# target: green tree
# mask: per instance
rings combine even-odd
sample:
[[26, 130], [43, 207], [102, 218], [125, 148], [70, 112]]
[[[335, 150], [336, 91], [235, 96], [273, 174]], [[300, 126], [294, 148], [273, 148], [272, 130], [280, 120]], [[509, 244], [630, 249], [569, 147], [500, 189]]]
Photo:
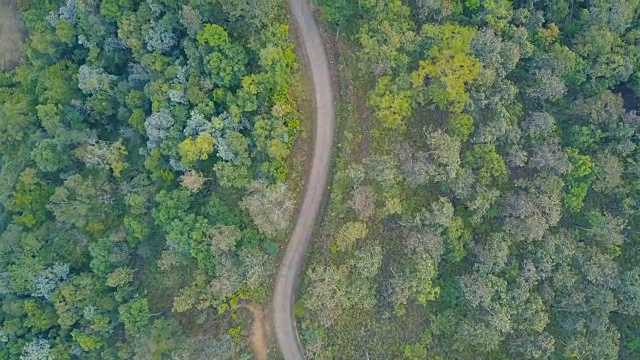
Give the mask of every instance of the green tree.
[[208, 45], [212, 47], [221, 47], [227, 45], [229, 42], [229, 38], [227, 33], [224, 28], [216, 24], [206, 24], [202, 30], [198, 32], [197, 38], [200, 45]]
[[110, 287], [118, 287], [122, 286], [127, 285], [133, 281], [133, 270], [124, 266], [123, 268], [118, 268], [112, 272], [107, 276], [106, 285]]
[[25, 169], [20, 176], [20, 181], [16, 186], [14, 194], [5, 205], [7, 208], [15, 213], [14, 222], [17, 224], [28, 227], [37, 227], [45, 221], [47, 216], [46, 205], [52, 193], [51, 189], [38, 177], [35, 169]]
[[24, 301], [23, 306], [24, 310], [27, 315], [27, 320], [25, 320], [24, 326], [31, 328], [34, 333], [41, 333], [56, 326], [57, 326], [57, 316], [54, 308], [47, 304], [41, 303], [34, 299], [31, 299]]
[[356, 241], [365, 238], [367, 234], [367, 227], [365, 223], [361, 222], [349, 222], [341, 227], [336, 236], [334, 245], [332, 247], [332, 251], [334, 252], [350, 250], [352, 249]]
[[508, 173], [504, 159], [497, 152], [495, 146], [486, 144], [476, 144], [465, 156], [464, 163], [468, 166], [477, 171], [479, 180], [481, 183], [486, 185], [492, 182], [492, 180], [499, 184], [503, 182], [507, 179]]
[[179, 152], [182, 162], [186, 167], [198, 160], [207, 160], [209, 156], [214, 150], [214, 139], [210, 133], [204, 133], [195, 138], [189, 137], [179, 144]]
[[92, 231], [97, 231], [103, 229], [106, 224], [107, 217], [109, 216], [110, 210], [101, 207], [109, 204], [113, 201], [109, 194], [109, 185], [102, 181], [89, 178], [84, 178], [80, 175], [76, 174], [66, 179], [62, 186], [58, 187], [50, 198], [47, 207], [55, 216], [58, 221], [64, 224], [71, 225]]
[[403, 90], [396, 84], [394, 84], [391, 77], [381, 77], [377, 82], [375, 89], [371, 93], [369, 97], [369, 106], [373, 107], [377, 118], [385, 128], [392, 129], [403, 129], [405, 122], [411, 114], [412, 93], [407, 90]]
[[139, 335], [144, 333], [148, 327], [150, 322], [150, 317], [151, 317], [146, 298], [138, 298], [132, 300], [127, 303], [120, 306], [118, 310], [120, 318], [124, 325], [127, 332], [133, 335]]
[[412, 73], [411, 78], [412, 83], [415, 88], [422, 88], [426, 82], [427, 94], [427, 99], [439, 108], [456, 112], [461, 112], [470, 100], [469, 96], [466, 90], [466, 86], [474, 81], [481, 69], [480, 61], [470, 54], [471, 44], [477, 33], [474, 29], [455, 25], [450, 23], [442, 25], [425, 24], [422, 28], [421, 34], [428, 49], [425, 53], [425, 59], [420, 62], [418, 70]]
[[96, 349], [103, 347], [105, 344], [104, 340], [98, 336], [93, 334], [89, 334], [76, 330], [71, 333], [73, 339], [75, 340], [82, 350], [89, 352]]

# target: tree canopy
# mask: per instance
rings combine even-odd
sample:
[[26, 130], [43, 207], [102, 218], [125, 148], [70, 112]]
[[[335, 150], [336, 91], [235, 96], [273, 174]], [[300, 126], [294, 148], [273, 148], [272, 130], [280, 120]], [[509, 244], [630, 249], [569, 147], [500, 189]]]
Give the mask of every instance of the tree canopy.
[[[287, 186], [289, 157], [300, 123], [296, 93], [298, 65], [288, 30], [289, 22], [283, 1], [270, 1], [256, 9], [250, 1], [84, 0], [17, 1], [16, 23], [22, 22], [26, 36], [21, 60], [14, 69], [0, 71], [0, 359], [159, 359], [189, 351], [193, 358], [207, 358], [206, 351], [187, 339], [200, 337], [199, 327], [209, 327], [208, 341], [225, 343], [233, 333], [233, 356], [246, 359], [249, 342], [236, 330], [248, 320], [235, 318], [239, 300], [265, 302], [282, 234], [288, 229], [292, 202]], [[0, 67], [10, 60], [2, 55]], [[0, 12], [5, 17], [3, 1]]]
[[328, 210], [311, 255], [297, 311], [303, 344], [308, 358], [435, 359], [628, 359], [640, 357], [637, 305], [639, 244], [638, 213], [638, 79], [637, 45], [640, 1], [464, 1], [320, 1], [318, 13], [338, 39], [338, 63], [342, 102], [338, 112], [342, 141], [338, 149]]

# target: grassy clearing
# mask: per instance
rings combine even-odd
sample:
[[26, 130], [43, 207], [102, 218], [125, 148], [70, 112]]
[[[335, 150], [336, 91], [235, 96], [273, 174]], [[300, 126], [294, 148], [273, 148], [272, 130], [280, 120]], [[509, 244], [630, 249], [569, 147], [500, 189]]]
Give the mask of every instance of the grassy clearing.
[[20, 49], [23, 39], [23, 34], [21, 25], [18, 17], [15, 0], [0, 0], [0, 70], [9, 70], [16, 66], [20, 59], [21, 53]]

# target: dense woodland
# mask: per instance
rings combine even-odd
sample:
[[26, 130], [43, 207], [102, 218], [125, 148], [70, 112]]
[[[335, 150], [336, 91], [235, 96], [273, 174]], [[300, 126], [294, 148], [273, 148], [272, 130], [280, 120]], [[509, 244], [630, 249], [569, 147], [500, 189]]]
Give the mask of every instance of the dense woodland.
[[25, 36], [20, 64], [0, 74], [0, 359], [194, 359], [249, 359], [251, 355], [234, 309], [243, 301], [260, 302], [267, 300], [281, 239], [286, 233], [293, 208], [291, 192], [284, 186], [289, 170], [288, 156], [300, 125], [295, 95], [300, 82], [284, 1], [218, 0], [21, 0], [17, 4]]
[[301, 297], [295, 308], [306, 353], [309, 359], [640, 359], [640, 127], [640, 0], [377, 0], [316, 0], [318, 15], [324, 19], [337, 56], [341, 133], [327, 214], [308, 265]]
[[[640, 0], [327, 0], [314, 2], [336, 55], [340, 131], [329, 201], [306, 270], [296, 311], [306, 356], [311, 359], [640, 359], [640, 112]], [[284, 0], [22, 0], [16, 3], [25, 40], [20, 61], [4, 53], [0, 75], [0, 359], [251, 359], [239, 304], [267, 302], [280, 248], [295, 207], [289, 186], [291, 148], [301, 125], [297, 101], [302, 88]]]

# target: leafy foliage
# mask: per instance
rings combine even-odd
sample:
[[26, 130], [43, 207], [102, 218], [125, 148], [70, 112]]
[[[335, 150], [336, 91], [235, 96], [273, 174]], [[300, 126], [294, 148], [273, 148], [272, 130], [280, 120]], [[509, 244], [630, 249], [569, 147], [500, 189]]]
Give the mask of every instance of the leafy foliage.
[[[264, 301], [275, 267], [278, 244], [293, 209], [286, 185], [288, 157], [300, 123], [292, 90], [297, 74], [297, 61], [289, 35], [284, 2], [273, 1], [256, 13], [248, 1], [220, 1], [114, 0], [96, 1], [55, 0], [49, 1], [17, 1], [26, 36], [21, 62], [14, 68], [13, 58], [0, 57], [0, 66], [11, 65], [12, 70], [0, 73], [0, 341], [0, 359], [159, 359], [190, 351], [185, 334], [205, 323], [212, 337], [225, 337], [228, 328], [237, 328], [244, 320], [220, 321], [221, 315], [240, 301]], [[174, 306], [185, 314], [172, 314], [172, 303], [180, 303], [183, 293], [198, 307]], [[237, 341], [229, 352], [245, 352], [247, 343]], [[276, 213], [263, 217], [264, 205], [272, 206]]]
[[638, 125], [638, 1], [391, 1], [319, 1], [320, 11], [342, 39], [340, 58], [342, 141], [337, 149], [336, 169], [327, 213], [305, 277], [301, 301], [295, 306], [308, 358], [457, 359], [612, 359], [640, 357], [637, 339], [638, 259]]

